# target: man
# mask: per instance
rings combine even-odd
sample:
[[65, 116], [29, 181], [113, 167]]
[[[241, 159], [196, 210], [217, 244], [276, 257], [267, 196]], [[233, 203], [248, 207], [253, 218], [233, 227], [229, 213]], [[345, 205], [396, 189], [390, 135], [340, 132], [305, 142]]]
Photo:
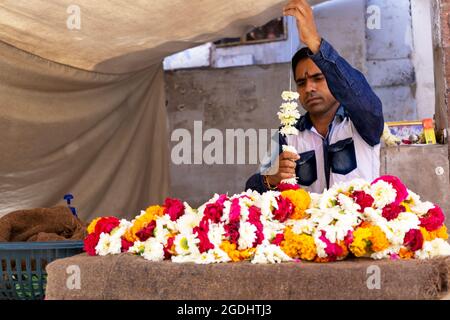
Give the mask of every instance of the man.
[[[318, 34], [311, 6], [304, 0], [292, 0], [284, 9], [284, 15], [292, 16], [296, 18], [301, 41], [307, 46], [296, 53], [292, 59], [292, 66], [300, 102], [307, 112], [297, 123], [298, 135], [279, 136], [280, 152], [278, 159], [278, 173], [271, 175], [255, 174], [247, 182], [246, 187], [261, 192], [274, 189], [282, 180], [297, 177], [300, 186], [312, 192], [322, 193], [325, 188], [331, 187], [334, 183], [359, 178], [370, 181], [379, 176], [380, 138], [383, 132], [384, 122], [381, 103], [362, 74], [341, 57], [331, 45]], [[299, 154], [281, 151], [281, 145], [287, 144], [295, 147]]]

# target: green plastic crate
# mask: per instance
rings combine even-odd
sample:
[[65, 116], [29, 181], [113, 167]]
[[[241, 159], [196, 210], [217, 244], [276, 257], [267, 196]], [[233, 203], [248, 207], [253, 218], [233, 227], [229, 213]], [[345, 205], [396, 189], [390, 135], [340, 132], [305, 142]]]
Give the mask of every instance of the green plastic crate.
[[0, 300], [41, 300], [45, 298], [45, 293], [47, 274], [45, 270], [46, 265], [57, 259], [73, 256], [83, 252], [83, 241], [56, 241], [54, 242], [0, 242]]

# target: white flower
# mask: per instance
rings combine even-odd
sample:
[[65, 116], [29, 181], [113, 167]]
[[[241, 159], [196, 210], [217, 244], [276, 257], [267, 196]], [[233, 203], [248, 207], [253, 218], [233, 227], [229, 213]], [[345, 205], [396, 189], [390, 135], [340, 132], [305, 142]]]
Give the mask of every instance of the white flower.
[[295, 147], [294, 146], [286, 145], [282, 145], [282, 151], [285, 152], [289, 152], [297, 154], [297, 151]]
[[221, 249], [219, 248], [215, 248], [207, 251], [200, 255], [196, 257], [195, 263], [200, 264], [201, 264], [222, 263], [231, 261], [231, 260], [227, 253]]
[[371, 191], [370, 193], [374, 200], [375, 205], [379, 208], [383, 208], [387, 205], [392, 203], [395, 201], [397, 194], [396, 190], [393, 188], [391, 184], [382, 180], [380, 180], [371, 186]]
[[164, 243], [170, 237], [171, 233], [174, 233], [177, 229], [177, 224], [169, 218], [171, 217], [166, 214], [156, 219], [156, 225], [154, 231], [154, 236], [159, 242]]
[[320, 238], [322, 234], [321, 230], [316, 230], [316, 231], [313, 236], [316, 246], [317, 253], [318, 257], [323, 258], [327, 258], [328, 256], [325, 250], [327, 246], [325, 242], [323, 242]]
[[213, 224], [213, 223], [209, 225], [208, 237], [210, 241], [215, 247], [219, 247], [221, 245], [225, 231], [223, 223], [215, 224]]
[[276, 191], [268, 191], [264, 193], [263, 193], [259, 199], [255, 202], [255, 205], [259, 207], [261, 210], [261, 214], [264, 219], [271, 220], [273, 219], [273, 215], [272, 210], [274, 208], [278, 208], [277, 202], [276, 199], [280, 194], [280, 192]]
[[190, 233], [191, 234], [179, 234], [175, 237], [174, 241], [175, 249], [177, 255], [184, 255], [195, 254], [193, 255], [199, 254], [199, 250], [197, 244], [201, 241], [194, 234]]
[[109, 234], [105, 233], [101, 233], [97, 246], [95, 247], [96, 253], [96, 254], [101, 256], [105, 256], [109, 254], [117, 254], [121, 253], [121, 238], [112, 236]]
[[340, 206], [346, 213], [350, 212], [355, 213], [353, 212], [358, 212], [359, 209], [361, 209], [360, 205], [359, 205], [351, 198], [341, 193], [337, 197], [340, 204]]
[[185, 212], [185, 214], [178, 219], [177, 222], [176, 227], [179, 233], [184, 234], [191, 234], [193, 233], [193, 229], [198, 226], [203, 216], [193, 211], [190, 212]]
[[299, 96], [298, 92], [288, 91], [283, 91], [281, 95], [282, 99], [286, 101], [298, 100], [299, 98]]
[[371, 258], [377, 260], [385, 259], [390, 257], [393, 254], [398, 254], [401, 248], [401, 245], [396, 245], [398, 246], [392, 246], [384, 250], [371, 254]]
[[256, 227], [252, 224], [248, 222], [242, 222], [240, 223], [239, 232], [238, 249], [241, 250], [247, 249], [253, 247], [253, 243], [255, 242], [256, 238], [256, 231], [257, 231]]
[[435, 208], [435, 206], [432, 202], [426, 201], [427, 202], [423, 202], [419, 201], [421, 202], [415, 202], [413, 206], [410, 207], [411, 211], [415, 213], [419, 216], [423, 216], [427, 214], [429, 210]]
[[144, 242], [144, 250], [142, 254], [143, 258], [150, 261], [160, 261], [164, 260], [164, 248], [163, 244], [159, 242], [156, 238], [150, 238]]
[[419, 259], [426, 259], [433, 258], [441, 256], [450, 256], [450, 247], [449, 243], [445, 240], [441, 238], [437, 238], [431, 241], [425, 241], [422, 249], [415, 252], [415, 257]]
[[328, 208], [332, 208], [336, 206], [337, 204], [337, 195], [338, 195], [337, 191], [332, 188], [331, 189], [325, 190], [324, 190], [319, 201], [319, 209], [324, 210]]
[[280, 130], [280, 134], [281, 134], [285, 136], [290, 135], [298, 135], [298, 129], [293, 126], [283, 126]]
[[261, 264], [274, 263], [278, 263], [286, 261], [292, 261], [292, 259], [285, 253], [283, 251], [279, 246], [274, 245], [265, 243], [257, 246], [255, 254], [251, 262], [253, 264]]
[[134, 242], [133, 246], [130, 247], [128, 251], [130, 253], [142, 255], [142, 252], [143, 254], [145, 248], [145, 244], [142, 242], [138, 240]]
[[270, 239], [268, 240], [274, 239], [277, 234], [282, 233], [283, 233], [285, 228], [286, 228], [286, 225], [276, 220], [273, 220], [261, 219], [261, 221], [263, 225], [263, 229], [264, 239]]
[[292, 226], [292, 231], [296, 234], [300, 234], [304, 233], [305, 234], [312, 235], [316, 227], [316, 225], [313, 221], [312, 219], [302, 219], [298, 220], [289, 220], [287, 223]]

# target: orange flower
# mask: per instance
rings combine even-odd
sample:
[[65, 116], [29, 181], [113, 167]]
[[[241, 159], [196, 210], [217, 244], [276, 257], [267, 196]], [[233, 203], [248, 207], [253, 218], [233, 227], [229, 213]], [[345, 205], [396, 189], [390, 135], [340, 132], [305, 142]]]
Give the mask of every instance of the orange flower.
[[164, 208], [158, 205], [154, 205], [147, 208], [144, 214], [137, 217], [130, 228], [126, 231], [124, 237], [128, 242], [134, 242], [138, 240], [138, 238], [136, 235], [139, 231], [146, 227], [153, 221], [164, 214]]
[[230, 243], [230, 242], [226, 240], [221, 243], [220, 248], [227, 253], [230, 258], [233, 262], [236, 262], [249, 259], [255, 252], [256, 248], [251, 248], [243, 250], [238, 250], [236, 244], [234, 243]]
[[444, 224], [442, 227], [434, 231], [428, 231], [423, 227], [419, 228], [422, 233], [425, 242], [426, 241], [431, 241], [437, 238], [441, 238], [445, 240], [447, 240], [449, 236], [448, 237], [447, 228]]
[[288, 190], [281, 192], [281, 196], [290, 200], [294, 206], [295, 208], [294, 212], [291, 216], [290, 218], [293, 219], [297, 220], [305, 218], [308, 216], [305, 212], [305, 211], [309, 206], [311, 202], [311, 200], [310, 196], [308, 192], [302, 189], [299, 189], [295, 190]]
[[87, 230], [88, 234], [92, 234], [95, 230], [95, 229], [97, 222], [102, 218], [100, 217], [93, 219], [92, 221], [87, 228]]
[[317, 251], [314, 239], [312, 236], [305, 234], [297, 234], [292, 231], [292, 227], [286, 227], [284, 234], [284, 240], [282, 241], [280, 246], [283, 251], [292, 258], [299, 258], [305, 260], [312, 261], [316, 257]]
[[406, 248], [402, 247], [399, 252], [399, 255], [401, 259], [410, 259], [414, 256], [414, 252], [409, 250]]
[[390, 244], [385, 234], [381, 229], [380, 227], [376, 226], [371, 226], [371, 237], [370, 235], [369, 240], [371, 243], [371, 249], [375, 252], [383, 251], [384, 250], [388, 248]]

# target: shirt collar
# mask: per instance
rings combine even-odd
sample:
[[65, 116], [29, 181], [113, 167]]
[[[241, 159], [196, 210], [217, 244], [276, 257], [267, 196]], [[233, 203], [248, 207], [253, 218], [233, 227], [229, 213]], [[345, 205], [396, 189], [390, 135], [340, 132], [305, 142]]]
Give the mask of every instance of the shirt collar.
[[[308, 112], [300, 118], [296, 125], [296, 126], [299, 131], [310, 130], [313, 126], [312, 122], [310, 118], [309, 112]], [[340, 105], [337, 111], [336, 112], [334, 119], [337, 120], [342, 121], [348, 116], [343, 105]]]

